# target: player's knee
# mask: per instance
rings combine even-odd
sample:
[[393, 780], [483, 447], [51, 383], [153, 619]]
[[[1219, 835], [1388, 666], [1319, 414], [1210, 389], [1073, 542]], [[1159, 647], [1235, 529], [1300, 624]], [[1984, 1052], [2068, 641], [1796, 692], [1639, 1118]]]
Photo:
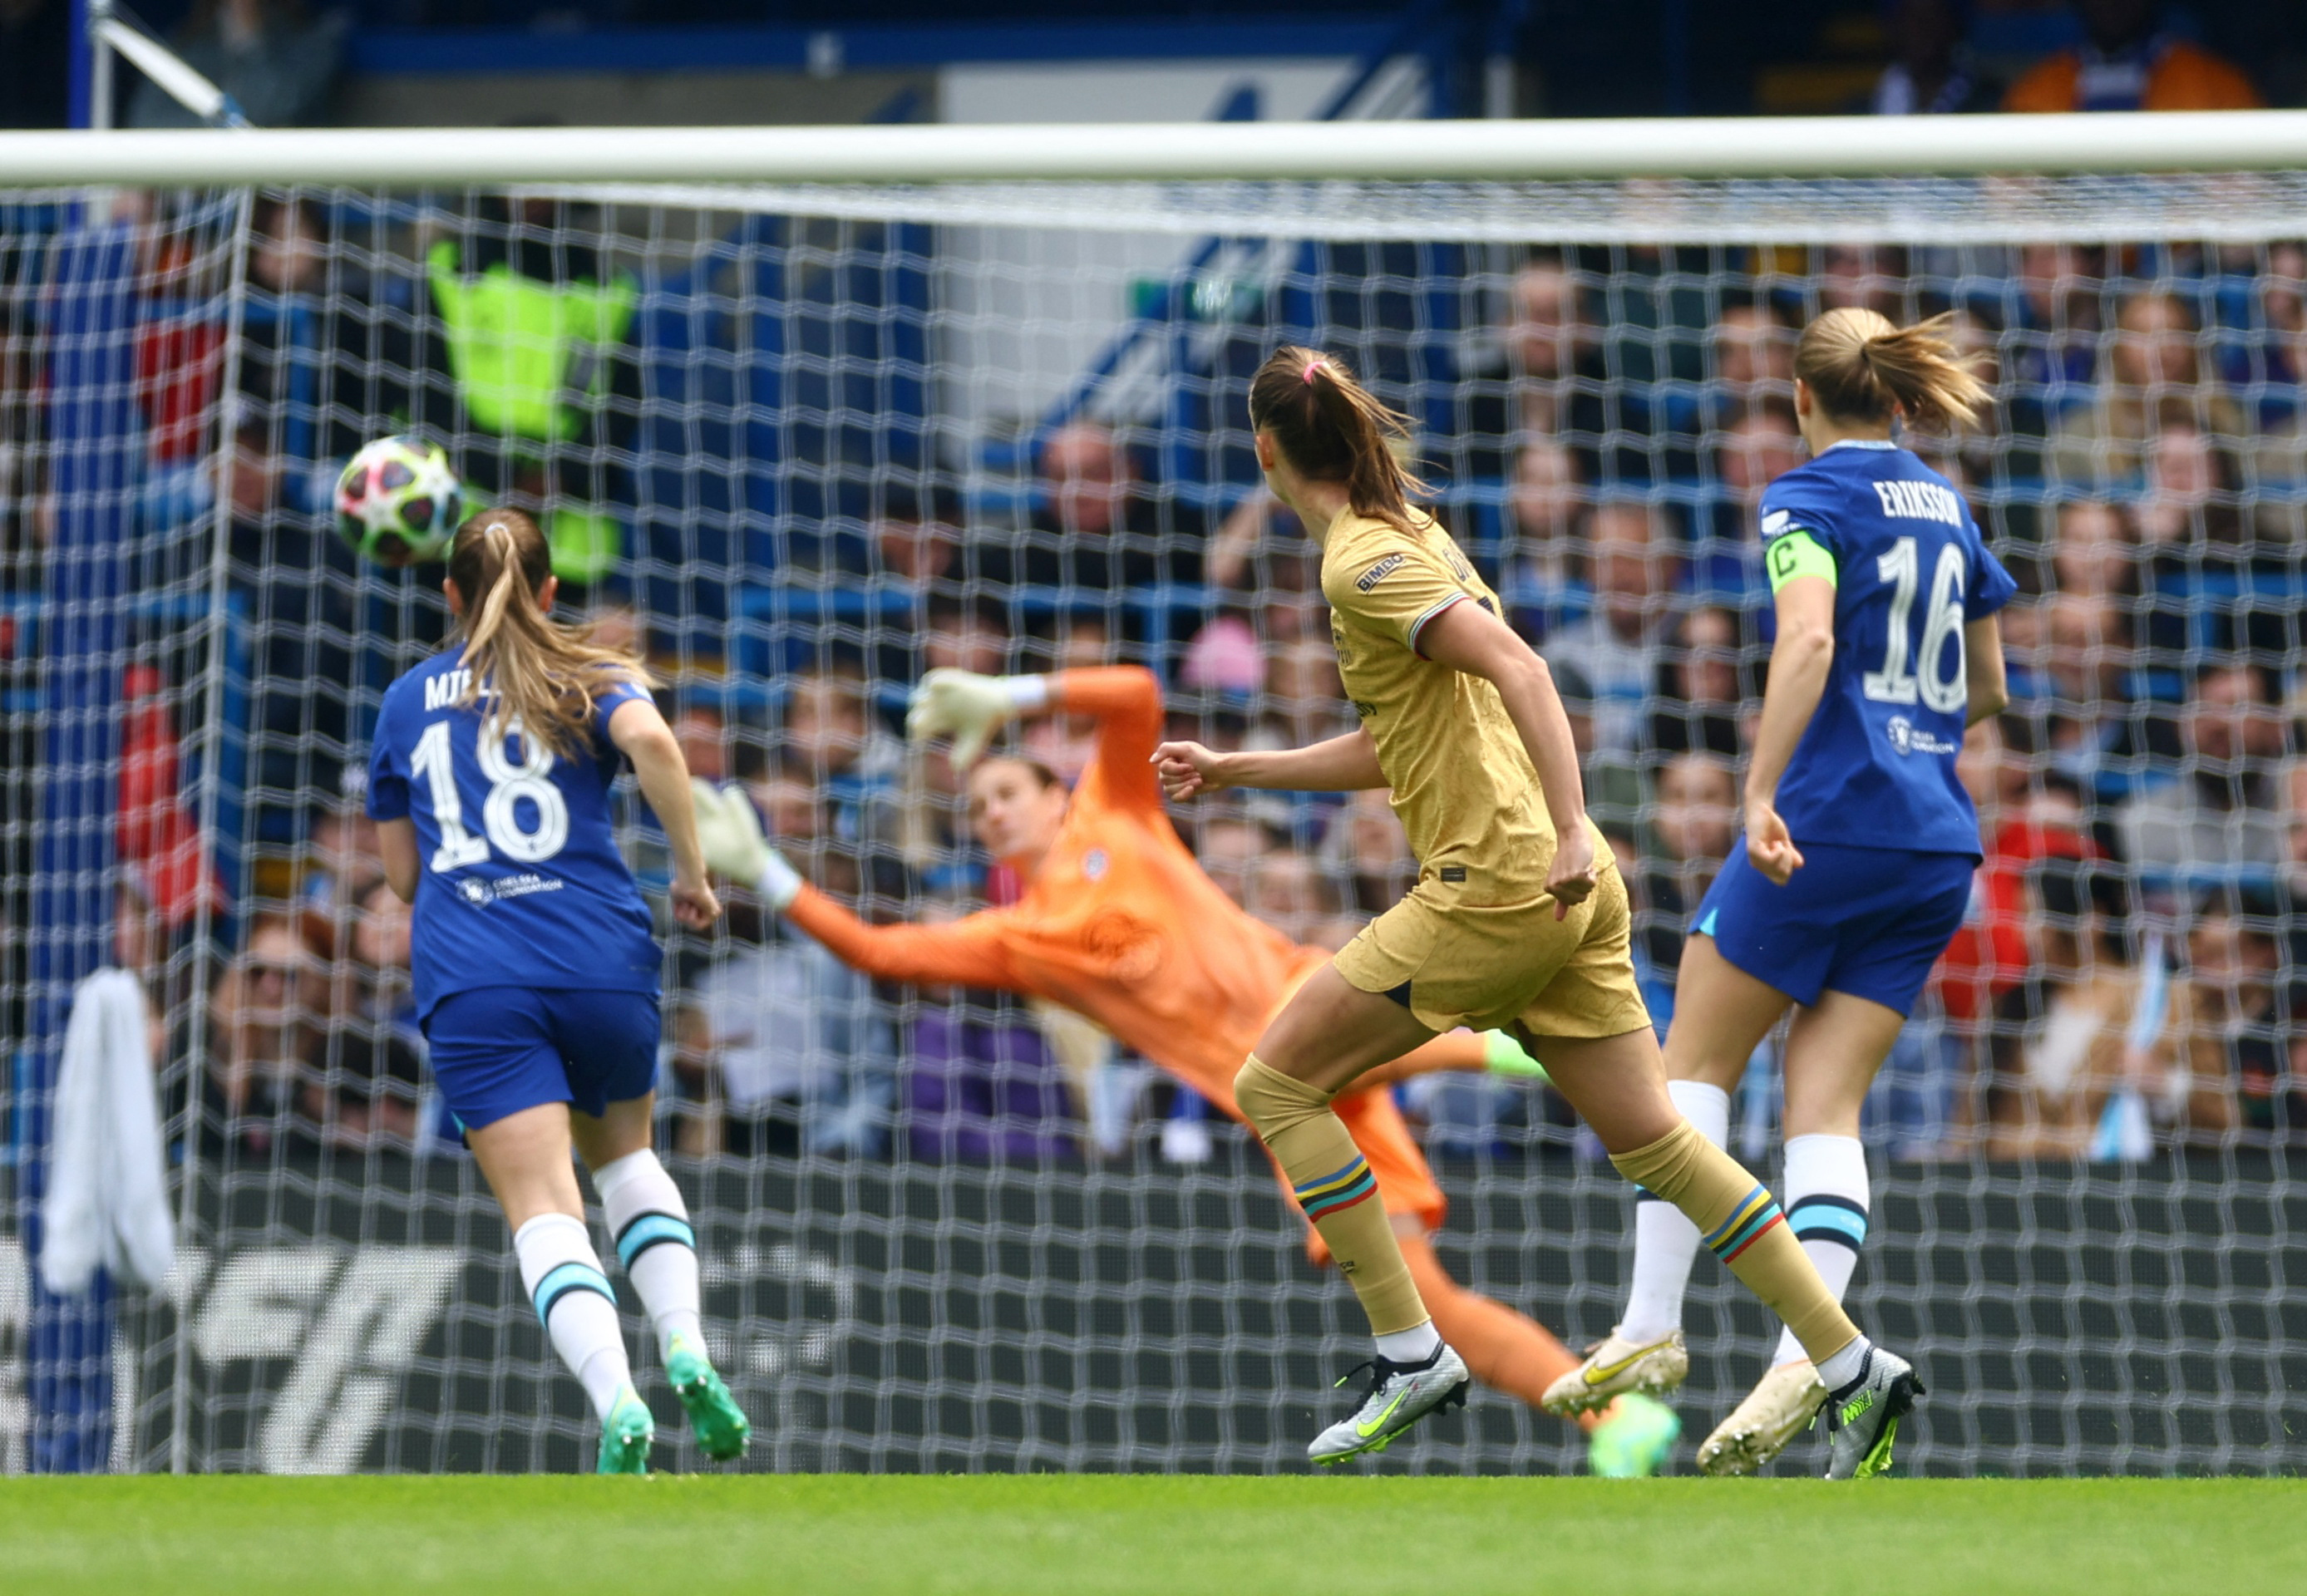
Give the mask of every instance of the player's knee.
[[1332, 1094], [1275, 1070], [1252, 1055], [1239, 1072], [1233, 1082], [1236, 1101], [1246, 1119], [1265, 1139], [1328, 1109]]
[[1694, 1167], [1702, 1160], [1702, 1150], [1711, 1146], [1686, 1120], [1678, 1120], [1667, 1135], [1646, 1145], [1609, 1154], [1612, 1163], [1627, 1180], [1665, 1201], [1678, 1202], [1690, 1183]]

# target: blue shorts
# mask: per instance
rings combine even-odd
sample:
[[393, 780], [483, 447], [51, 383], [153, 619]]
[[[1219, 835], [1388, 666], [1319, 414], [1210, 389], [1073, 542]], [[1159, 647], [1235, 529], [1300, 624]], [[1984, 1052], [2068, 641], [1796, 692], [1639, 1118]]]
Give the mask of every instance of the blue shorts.
[[1711, 936], [1728, 962], [1808, 1007], [1828, 990], [1874, 1001], [1904, 1015], [1910, 1012], [1934, 966], [1961, 924], [1969, 903], [1977, 860], [1967, 854], [1821, 844], [1798, 844], [1806, 862], [1784, 888], [1774, 885], [1751, 863], [1741, 839], [1700, 904], [1693, 931]]
[[661, 1036], [658, 998], [651, 992], [496, 987], [458, 991], [440, 1000], [424, 1023], [432, 1071], [450, 1109], [464, 1129], [479, 1128], [522, 1110], [551, 1103], [567, 1103], [575, 1110], [597, 1118], [610, 1103], [643, 1097], [654, 1088]]

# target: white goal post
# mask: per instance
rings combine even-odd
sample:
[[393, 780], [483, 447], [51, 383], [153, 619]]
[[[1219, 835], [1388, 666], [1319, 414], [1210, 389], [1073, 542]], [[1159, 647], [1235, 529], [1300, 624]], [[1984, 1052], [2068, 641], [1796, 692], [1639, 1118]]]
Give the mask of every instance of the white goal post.
[[[2289, 1065], [2294, 989], [2307, 1005], [2307, 860], [2267, 865], [2226, 916], [2241, 960], [2274, 947], [2273, 1006], [2231, 1026], [2234, 1119], [2215, 1128], [2177, 1069], [2136, 1111], [2151, 1158], [2077, 1159], [2037, 1109], [2084, 1103], [2075, 991], [2189, 987], [2175, 876], [2095, 897], [2135, 800], [2175, 789], [2189, 692], [2242, 652], [2307, 702], [2307, 111], [2045, 116], [701, 128], [334, 129], [1, 133], [0, 416], [8, 636], [6, 865], [48, 895], [5, 975], [36, 989], [13, 1053], [48, 1060], [72, 973], [140, 957], [169, 1043], [163, 1072], [184, 1235], [167, 1288], [65, 1309], [21, 1281], [30, 1239], [0, 1214], [0, 1470], [56, 1453], [144, 1469], [566, 1468], [588, 1432], [524, 1301], [493, 1206], [424, 1087], [382, 911], [350, 896], [354, 789], [382, 687], [443, 635], [437, 572], [364, 565], [331, 534], [330, 485], [353, 446], [403, 430], [443, 444], [475, 492], [552, 518], [566, 588], [651, 644], [675, 719], [752, 788], [819, 883], [872, 918], [936, 922], [998, 897], [956, 797], [896, 734], [907, 687], [934, 663], [1040, 671], [1100, 658], [1153, 665], [1193, 735], [1309, 739], [1347, 724], [1300, 539], [1259, 499], [1242, 408], [1248, 373], [1279, 342], [1335, 348], [1413, 420], [1443, 516], [1542, 648], [1581, 636], [1594, 809], [1625, 853], [1645, 980], [1664, 973], [1725, 842], [1770, 595], [1745, 563], [1762, 482], [1795, 461], [1789, 352], [1800, 322], [1831, 303], [1955, 317], [1970, 352], [1998, 360], [1994, 424], [1939, 456], [2026, 585], [2011, 620], [2014, 695], [1982, 790], [2014, 806], [2054, 794], [2074, 852], [1987, 872], [1982, 933], [1970, 1009], [1934, 987], [1869, 1109], [1874, 1226], [1852, 1298], [1861, 1321], [1924, 1354], [1933, 1391], [1901, 1461], [1929, 1473], [2298, 1472], [2307, 1417], [2297, 1288], [2307, 1260], [2307, 1079]], [[708, 1329], [760, 1430], [753, 1466], [802, 1469], [1287, 1469], [1362, 1326], [1245, 1137], [1136, 1060], [1007, 996], [870, 982], [745, 906], [711, 938], [668, 939], [665, 1135], [703, 1234]], [[1530, 1083], [1452, 1075], [1405, 1089], [1452, 1211], [1437, 1245], [1454, 1276], [1579, 1344], [1612, 1323], [1629, 1191], [1557, 1100]], [[1383, 816], [1292, 800], [1176, 819], [1221, 884], [1308, 945], [1349, 932], [1407, 879]], [[2140, 306], [2158, 357], [2197, 362], [2168, 483], [2138, 446], [2091, 486], [2089, 416]], [[1385, 1469], [1496, 1472], [1580, 1466], [1578, 1435], [1497, 1392], [1389, 1453]], [[1776, 1329], [1707, 1262], [1691, 1290], [1694, 1435], [1751, 1381]], [[309, 974], [326, 1036], [293, 1061], [242, 1059], [253, 986]], [[1663, 632], [1619, 649], [1604, 631], [1601, 523], [1634, 540]], [[1119, 484], [1094, 577], [1048, 446], [1089, 439]], [[1775, 1180], [1778, 1085], [1767, 1045], [1736, 1103], [1735, 1151]], [[2058, 590], [2085, 531], [2083, 508], [2124, 569], [2087, 594]], [[622, 834], [648, 890], [663, 841], [629, 808]], [[1083, 728], [1051, 721], [1035, 757], [1080, 757]], [[2076, 935], [2063, 977], [2045, 974], [2043, 927]]]

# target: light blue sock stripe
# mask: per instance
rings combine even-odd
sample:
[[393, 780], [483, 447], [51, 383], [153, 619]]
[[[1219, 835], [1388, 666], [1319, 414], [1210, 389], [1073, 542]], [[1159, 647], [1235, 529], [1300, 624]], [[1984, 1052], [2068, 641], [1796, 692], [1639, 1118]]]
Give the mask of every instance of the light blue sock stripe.
[[569, 1262], [555, 1266], [538, 1283], [533, 1295], [533, 1304], [542, 1325], [547, 1322], [552, 1305], [562, 1296], [571, 1291], [594, 1291], [614, 1303], [615, 1294], [607, 1278], [596, 1266], [579, 1262]]
[[1788, 1224], [1799, 1240], [1818, 1237], [1847, 1242], [1854, 1250], [1862, 1250], [1868, 1226], [1865, 1216], [1839, 1204], [1797, 1203], [1788, 1214]]
[[651, 1213], [635, 1216], [617, 1240], [617, 1250], [622, 1266], [630, 1268], [634, 1259], [649, 1247], [664, 1242], [672, 1242], [695, 1249], [694, 1228], [685, 1220], [660, 1213]]

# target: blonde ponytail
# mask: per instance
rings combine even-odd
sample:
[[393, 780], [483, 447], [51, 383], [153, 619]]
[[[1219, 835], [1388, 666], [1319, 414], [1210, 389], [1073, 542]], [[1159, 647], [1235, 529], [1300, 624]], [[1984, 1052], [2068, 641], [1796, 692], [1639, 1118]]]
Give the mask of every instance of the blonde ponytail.
[[1955, 317], [1948, 312], [1903, 330], [1873, 310], [1845, 307], [1823, 313], [1805, 329], [1797, 349], [1794, 375], [1807, 386], [1829, 416], [1846, 421], [1882, 423], [1901, 411], [1908, 426], [1921, 431], [1947, 432], [1974, 424], [1992, 396], [1949, 339]]
[[538, 595], [551, 573], [550, 550], [534, 519], [518, 510], [490, 510], [476, 514], [460, 528], [451, 545], [448, 572], [465, 601], [463, 663], [470, 673], [459, 706], [487, 702], [485, 728], [494, 737], [517, 719], [524, 740], [562, 759], [574, 759], [590, 743], [590, 720], [599, 696], [620, 684], [650, 687], [650, 675], [636, 658], [594, 642], [592, 625], [564, 626], [550, 620], [539, 606]]
[[1291, 346], [1276, 350], [1252, 378], [1248, 408], [1254, 429], [1271, 432], [1277, 448], [1293, 468], [1312, 480], [1342, 483], [1354, 513], [1382, 519], [1406, 534], [1414, 530], [1411, 496], [1429, 494], [1431, 490], [1408, 468], [1397, 449], [1410, 439], [1408, 421], [1365, 389], [1336, 357], [1308, 348]]

